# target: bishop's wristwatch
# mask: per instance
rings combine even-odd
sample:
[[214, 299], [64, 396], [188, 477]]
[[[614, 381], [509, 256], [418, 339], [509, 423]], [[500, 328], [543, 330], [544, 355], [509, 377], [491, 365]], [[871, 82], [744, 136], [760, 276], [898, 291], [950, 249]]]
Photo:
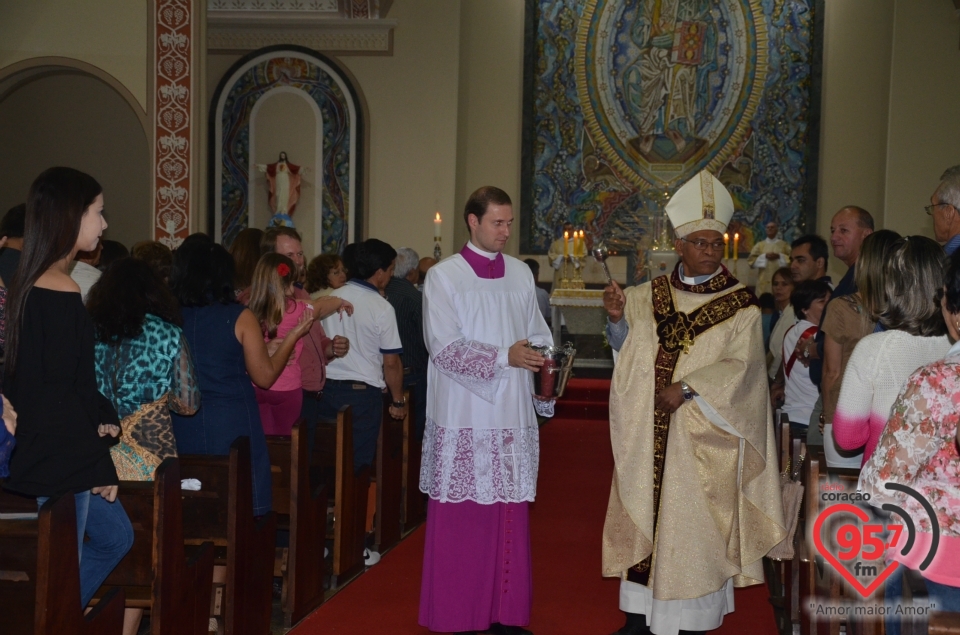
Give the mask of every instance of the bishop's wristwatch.
[[685, 381], [681, 380], [680, 383], [684, 400], [689, 401], [693, 399], [695, 393]]

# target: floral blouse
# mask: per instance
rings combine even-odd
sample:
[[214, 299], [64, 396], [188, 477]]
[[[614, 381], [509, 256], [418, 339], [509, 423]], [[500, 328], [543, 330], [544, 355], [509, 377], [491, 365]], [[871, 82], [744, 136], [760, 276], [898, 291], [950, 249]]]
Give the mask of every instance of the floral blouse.
[[873, 454], [863, 467], [860, 478], [860, 486], [864, 493], [870, 493], [870, 503], [877, 507], [888, 502], [903, 508], [909, 513], [918, 531], [917, 543], [907, 556], [901, 556], [900, 550], [907, 537], [904, 532], [896, 549], [888, 555], [914, 569], [926, 557], [932, 529], [928, 514], [917, 500], [906, 494], [885, 489], [885, 483], [898, 483], [913, 488], [931, 504], [936, 514], [940, 531], [940, 544], [933, 562], [923, 575], [931, 580], [953, 586], [960, 586], [960, 458], [956, 442], [960, 409], [960, 343], [950, 350], [945, 359], [928, 365], [916, 371], [909, 379], [892, 407], [891, 414]]

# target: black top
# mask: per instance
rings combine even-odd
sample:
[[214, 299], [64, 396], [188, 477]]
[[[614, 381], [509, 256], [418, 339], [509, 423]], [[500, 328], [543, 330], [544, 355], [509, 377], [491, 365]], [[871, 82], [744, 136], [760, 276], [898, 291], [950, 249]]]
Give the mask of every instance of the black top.
[[395, 309], [397, 324], [403, 350], [401, 358], [404, 367], [423, 372], [427, 370], [428, 356], [423, 339], [423, 320], [422, 316], [423, 294], [412, 284], [408, 280], [394, 277], [388, 283], [385, 289], [386, 298]]
[[68, 492], [79, 492], [93, 487], [117, 484], [118, 480], [109, 452], [109, 445], [116, 441], [110, 436], [100, 438], [97, 429], [100, 423], [119, 424], [117, 414], [110, 402], [98, 392], [94, 361], [94, 327], [78, 293], [57, 291], [35, 287], [29, 293], [26, 301], [15, 370], [7, 379], [4, 392], [18, 412], [17, 445], [10, 462], [10, 477], [6, 484], [9, 488], [29, 495], [50, 496]]
[[21, 251], [10, 247], [5, 247], [0, 252], [0, 280], [2, 280], [5, 286], [9, 287], [12, 283], [13, 277], [19, 263]]

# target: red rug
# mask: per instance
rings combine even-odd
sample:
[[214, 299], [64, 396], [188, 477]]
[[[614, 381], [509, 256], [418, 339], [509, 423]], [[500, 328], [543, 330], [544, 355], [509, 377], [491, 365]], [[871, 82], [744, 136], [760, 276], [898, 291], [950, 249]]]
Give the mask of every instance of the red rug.
[[[541, 459], [537, 502], [530, 508], [534, 573], [534, 603], [530, 629], [537, 635], [608, 635], [623, 625], [623, 615], [618, 609], [619, 580], [601, 578], [601, 535], [613, 467], [607, 422], [580, 418], [581, 406], [577, 404], [576, 418], [552, 420], [541, 429]], [[417, 625], [424, 531], [422, 527], [386, 555], [381, 561], [294, 628], [291, 635], [352, 634], [426, 635], [430, 631]], [[723, 626], [714, 633], [721, 635], [777, 635], [765, 585], [736, 590], [736, 612], [726, 617]], [[592, 384], [582, 387], [579, 396], [596, 399], [594, 380], [573, 380]]]

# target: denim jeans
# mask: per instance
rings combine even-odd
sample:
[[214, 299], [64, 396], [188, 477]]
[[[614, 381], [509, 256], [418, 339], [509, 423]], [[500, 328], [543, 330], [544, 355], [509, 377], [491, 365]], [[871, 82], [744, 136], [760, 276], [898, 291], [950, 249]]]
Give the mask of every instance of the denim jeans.
[[925, 583], [931, 604], [936, 604], [936, 611], [955, 612], [960, 612], [960, 587], [954, 587], [938, 583], [925, 579]]
[[[354, 468], [356, 473], [366, 466], [372, 466], [376, 455], [377, 442], [383, 415], [383, 392], [378, 388], [361, 382], [334, 380], [328, 378], [325, 384], [322, 397], [318, 404], [317, 415], [320, 420], [332, 421], [336, 420], [339, 409], [346, 404], [352, 406], [354, 458]], [[312, 443], [315, 437], [316, 421], [308, 421], [308, 434], [311, 444], [310, 451], [313, 452]]]
[[[133, 532], [131, 524], [119, 500], [110, 503], [98, 494], [93, 494], [88, 490], [75, 494], [78, 540], [78, 552], [80, 580], [81, 607], [86, 607], [103, 582], [131, 548], [133, 544]], [[37, 497], [38, 509], [47, 501], [49, 497]], [[84, 542], [85, 533], [91, 540]]]
[[404, 388], [409, 389], [414, 399], [414, 403], [415, 407], [412, 413], [414, 426], [414, 438], [418, 441], [422, 441], [424, 432], [426, 415], [427, 381], [427, 375], [425, 371], [423, 372], [415, 372], [404, 376]]

